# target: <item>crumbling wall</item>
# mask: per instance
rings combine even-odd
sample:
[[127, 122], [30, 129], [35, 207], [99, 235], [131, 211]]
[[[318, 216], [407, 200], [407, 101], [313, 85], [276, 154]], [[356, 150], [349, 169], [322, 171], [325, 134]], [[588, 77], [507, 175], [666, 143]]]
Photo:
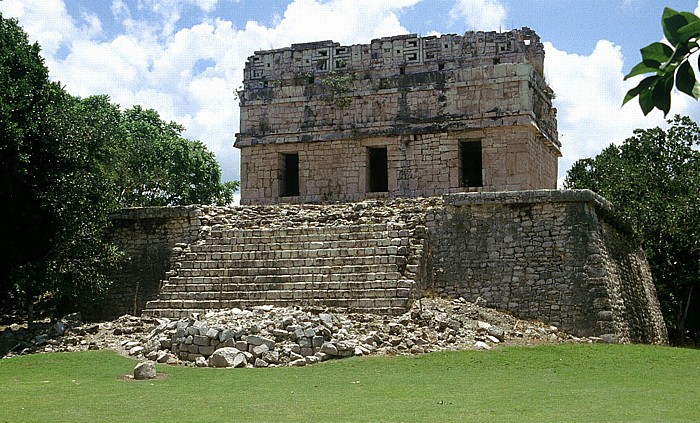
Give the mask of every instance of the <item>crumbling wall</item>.
[[630, 232], [616, 219], [608, 202], [590, 191], [544, 191], [459, 194], [445, 197], [445, 207], [434, 211], [427, 220], [431, 233], [431, 275], [425, 288], [438, 295], [460, 297], [502, 310], [508, 311], [521, 318], [536, 319], [551, 323], [568, 332], [581, 336], [602, 336], [617, 342], [666, 342], [666, 331], [646, 259]]
[[172, 266], [173, 250], [177, 244], [187, 244], [196, 240], [201, 223], [199, 219], [200, 212], [197, 206], [163, 207], [123, 209], [111, 215], [112, 229], [111, 239], [126, 253], [127, 259], [122, 268], [111, 275], [114, 281], [109, 290], [106, 302], [98, 305], [94, 310], [86, 310], [87, 316], [94, 319], [112, 319], [125, 314], [139, 315], [148, 300], [157, 298], [161, 283]]
[[[342, 46], [331, 41], [293, 45], [287, 48], [257, 52], [248, 59], [245, 70], [244, 89], [239, 91], [241, 123], [235, 146], [241, 149], [241, 204], [272, 204], [282, 202], [356, 201], [368, 198], [432, 196], [456, 192], [542, 189], [556, 187], [557, 161], [561, 155], [551, 91], [543, 77], [544, 50], [539, 38], [532, 30], [524, 28], [503, 33], [489, 32], [469, 32], [461, 36], [421, 37], [410, 35], [382, 38], [365, 45]], [[460, 142], [480, 140], [483, 183], [463, 184]], [[367, 181], [370, 146], [388, 149], [389, 186], [378, 195]], [[299, 192], [289, 196], [283, 188], [283, 154], [299, 155]]]
[[[237, 300], [235, 289], [222, 291], [222, 284], [232, 282], [233, 266], [215, 262], [244, 254], [251, 266], [269, 266], [269, 261], [256, 258], [254, 251], [280, 248], [268, 233], [302, 232], [309, 235], [304, 239], [285, 241], [284, 247], [300, 253], [309, 248], [318, 250], [304, 258], [305, 270], [315, 285], [317, 275], [340, 281], [342, 272], [332, 273], [332, 268], [312, 269], [327, 262], [332, 242], [327, 229], [393, 225], [382, 245], [409, 245], [414, 253], [403, 259], [410, 274], [412, 292], [408, 298], [417, 298], [426, 293], [442, 297], [463, 297], [469, 301], [508, 312], [520, 318], [542, 320], [577, 336], [599, 336], [612, 342], [666, 343], [667, 335], [648, 264], [631, 231], [617, 216], [607, 200], [589, 191], [532, 191], [452, 194], [440, 198], [379, 200], [343, 204], [184, 208], [131, 209], [115, 215], [115, 240], [127, 250], [133, 260], [116, 279], [105, 314], [141, 313], [146, 300], [156, 300], [160, 283], [166, 276], [173, 251], [191, 255], [185, 270], [207, 269], [201, 287], [212, 286], [209, 290], [186, 290], [192, 301], [206, 301], [209, 307], [224, 306]], [[255, 299], [263, 303], [281, 298], [301, 298], [280, 292], [292, 280], [285, 276], [270, 285], [273, 292], [266, 296], [263, 279], [251, 276], [247, 282], [256, 282]], [[269, 239], [240, 252], [224, 246], [247, 242], [224, 233]], [[178, 243], [193, 243], [197, 239], [197, 248], [173, 248]], [[290, 254], [276, 265], [283, 268], [294, 257]], [[243, 269], [242, 275], [256, 275], [259, 269]], [[371, 256], [372, 262], [385, 263], [387, 258]], [[339, 257], [332, 262], [342, 266], [345, 258]], [[380, 298], [377, 304], [399, 298]], [[350, 251], [349, 241], [345, 239], [343, 248]], [[326, 297], [318, 297], [319, 307]], [[362, 297], [362, 290], [351, 294]], [[216, 235], [217, 240], [203, 241]], [[311, 238], [325, 241], [308, 242]], [[372, 274], [371, 266], [363, 266]], [[395, 234], [408, 236], [405, 240]]]
[[[484, 186], [497, 187], [502, 190], [535, 189], [544, 186], [554, 188], [557, 172], [556, 158], [552, 151], [541, 145], [531, 126], [505, 129], [495, 128], [488, 130], [447, 131], [434, 133], [352, 138], [304, 143], [291, 146], [287, 144], [270, 144], [242, 150], [241, 176], [246, 185], [245, 194], [250, 203], [265, 204], [278, 202], [313, 203], [332, 201], [356, 201], [359, 194], [364, 198], [407, 197], [427, 197], [478, 189], [462, 187], [460, 169], [460, 142], [474, 140], [481, 141], [483, 168], [491, 169], [483, 177]], [[388, 149], [388, 192], [367, 193], [369, 169], [366, 149], [380, 146]], [[269, 170], [281, 167], [282, 154], [299, 154], [299, 184], [301, 196], [279, 198], [281, 179], [277, 173]]]

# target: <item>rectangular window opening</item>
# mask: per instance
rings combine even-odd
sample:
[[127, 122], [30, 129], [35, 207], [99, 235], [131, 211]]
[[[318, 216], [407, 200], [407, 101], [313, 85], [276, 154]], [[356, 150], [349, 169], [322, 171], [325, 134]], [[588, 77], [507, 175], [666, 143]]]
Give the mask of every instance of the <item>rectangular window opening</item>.
[[379, 148], [368, 148], [368, 184], [369, 192], [388, 192], [388, 162], [387, 147], [381, 147]]
[[482, 175], [483, 171], [482, 164], [482, 146], [481, 141], [464, 141], [460, 143], [461, 157], [461, 187], [479, 187], [483, 186], [483, 182]]
[[299, 158], [298, 154], [283, 154], [281, 162], [280, 183], [280, 197], [299, 196]]

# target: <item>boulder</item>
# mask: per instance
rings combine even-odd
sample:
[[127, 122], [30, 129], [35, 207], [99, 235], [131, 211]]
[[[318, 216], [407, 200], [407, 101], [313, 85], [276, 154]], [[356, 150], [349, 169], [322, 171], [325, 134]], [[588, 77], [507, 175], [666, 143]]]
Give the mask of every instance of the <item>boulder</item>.
[[491, 326], [487, 328], [487, 334], [496, 338], [500, 341], [502, 342], [503, 341], [505, 337], [505, 333], [504, 329], [498, 326]]
[[141, 380], [154, 379], [156, 376], [156, 369], [154, 361], [145, 361], [138, 364], [134, 369], [134, 380]]
[[209, 361], [209, 367], [234, 367], [234, 365], [238, 356], [241, 355], [241, 351], [235, 348], [231, 347], [225, 347], [217, 350], [210, 356]]

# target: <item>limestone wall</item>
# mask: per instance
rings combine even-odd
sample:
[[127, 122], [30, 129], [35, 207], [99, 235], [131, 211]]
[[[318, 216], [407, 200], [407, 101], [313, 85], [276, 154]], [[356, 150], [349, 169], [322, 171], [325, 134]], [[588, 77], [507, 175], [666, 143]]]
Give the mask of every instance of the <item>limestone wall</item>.
[[197, 206], [187, 206], [185, 207], [161, 207], [124, 209], [111, 215], [113, 227], [112, 239], [127, 254], [127, 260], [123, 267], [113, 276], [114, 282], [109, 291], [107, 302], [94, 310], [88, 310], [87, 315], [92, 318], [111, 319], [126, 314], [139, 315], [147, 301], [157, 297], [162, 281], [172, 266], [173, 250], [178, 244], [185, 245], [197, 239], [200, 226], [200, 211]]
[[[505, 129], [497, 128], [409, 135], [343, 139], [312, 143], [263, 145], [253, 149], [243, 149], [241, 174], [246, 196], [244, 203], [265, 204], [280, 202], [298, 203], [332, 201], [355, 201], [359, 198], [400, 197], [423, 197], [477, 190], [512, 190], [556, 187], [557, 167], [556, 155], [553, 151], [542, 146], [532, 126]], [[481, 143], [483, 168], [490, 170], [483, 172], [483, 186], [479, 188], [462, 187], [460, 161], [460, 142], [478, 139]], [[369, 192], [368, 148], [386, 146], [388, 158], [388, 191], [380, 193]], [[280, 198], [282, 180], [277, 171], [284, 154], [299, 154], [299, 196]]]
[[[551, 90], [543, 78], [544, 50], [539, 38], [533, 31], [524, 28], [503, 33], [467, 32], [464, 36], [420, 37], [413, 35], [383, 38], [366, 45], [342, 46], [331, 41], [301, 44], [282, 49], [256, 52], [246, 63], [244, 89], [240, 91], [241, 123], [235, 146], [241, 149], [241, 204], [272, 204], [282, 202], [356, 201], [368, 198], [432, 196], [465, 191], [490, 191], [556, 188], [557, 160], [561, 156]], [[387, 148], [389, 184], [383, 194], [373, 193], [368, 181], [368, 147]], [[461, 176], [463, 161], [459, 151], [461, 141], [481, 141], [482, 184], [465, 184]], [[287, 195], [280, 186], [284, 179], [283, 155], [299, 155], [299, 195]]]
[[[169, 309], [233, 307], [237, 304], [275, 304], [280, 301], [318, 306], [348, 304], [358, 308], [384, 307], [429, 293], [444, 297], [463, 297], [469, 301], [509, 312], [520, 318], [542, 320], [577, 336], [601, 336], [611, 341], [661, 343], [668, 339], [648, 264], [631, 231], [621, 222], [608, 202], [590, 191], [535, 191], [450, 194], [438, 198], [374, 200], [346, 204], [254, 206], [223, 208], [135, 209], [115, 216], [116, 237], [133, 258], [112, 289], [108, 311], [113, 315], [142, 312], [146, 300], [156, 300], [161, 280], [169, 278], [170, 288], [162, 291], [163, 297], [152, 303], [162, 317], [183, 314]], [[377, 230], [372, 245], [354, 245], [350, 232], [391, 226], [392, 230]], [[364, 300], [369, 290], [347, 290], [342, 287], [354, 281], [381, 280], [371, 302]], [[174, 271], [168, 272], [171, 256], [179, 261]], [[402, 289], [384, 289], [389, 282], [399, 283]], [[383, 270], [386, 265], [398, 266], [391, 275]], [[194, 242], [190, 247], [174, 247], [179, 242]], [[392, 247], [400, 256], [394, 265]], [[308, 289], [315, 291], [312, 296], [301, 295]]]
[[431, 233], [431, 277], [426, 282], [426, 289], [443, 296], [463, 297], [502, 310], [506, 310], [522, 318], [543, 320], [579, 336], [602, 336], [622, 342], [660, 342], [666, 340], [666, 332], [647, 262], [628, 229], [616, 219], [608, 202], [589, 191], [543, 191], [463, 194], [445, 197], [445, 208], [435, 210], [427, 219]]

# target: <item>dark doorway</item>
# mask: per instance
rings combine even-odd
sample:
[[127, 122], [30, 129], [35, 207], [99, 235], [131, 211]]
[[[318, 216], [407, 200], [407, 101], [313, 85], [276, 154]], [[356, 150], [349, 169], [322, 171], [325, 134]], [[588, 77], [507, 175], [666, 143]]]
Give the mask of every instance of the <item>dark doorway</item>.
[[369, 179], [369, 192], [388, 192], [388, 162], [387, 147], [382, 147], [380, 148], [368, 148]]
[[481, 141], [466, 141], [460, 143], [461, 155], [461, 185], [464, 187], [479, 187], [483, 186], [482, 173], [482, 148]]
[[294, 196], [299, 196], [299, 158], [298, 154], [283, 154], [281, 174], [281, 191], [280, 195], [283, 197]]

